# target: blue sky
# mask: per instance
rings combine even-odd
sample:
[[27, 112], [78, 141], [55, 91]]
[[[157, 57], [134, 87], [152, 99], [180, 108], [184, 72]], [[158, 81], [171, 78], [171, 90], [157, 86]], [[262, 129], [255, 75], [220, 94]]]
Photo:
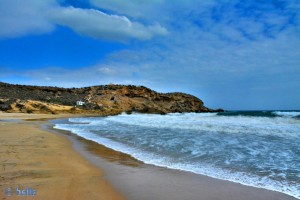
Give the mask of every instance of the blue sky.
[[0, 0], [0, 81], [12, 83], [69, 87], [77, 87], [112, 83], [142, 85], [149, 87], [160, 92], [182, 91], [192, 94], [202, 99], [208, 107], [231, 109], [300, 109], [300, 0], [188, 0], [184, 1], [178, 0], [65, 0]]

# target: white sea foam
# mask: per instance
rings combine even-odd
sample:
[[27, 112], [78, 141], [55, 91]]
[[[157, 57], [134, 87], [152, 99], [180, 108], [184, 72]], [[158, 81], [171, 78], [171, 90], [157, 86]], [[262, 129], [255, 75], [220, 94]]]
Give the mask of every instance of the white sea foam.
[[111, 116], [103, 118], [73, 118], [68, 121], [76, 124], [56, 124], [55, 128], [71, 131], [76, 134], [87, 139], [97, 142], [115, 150], [129, 154], [145, 163], [174, 169], [183, 170], [253, 186], [286, 193], [300, 199], [300, 125], [299, 120], [291, 118], [238, 116], [230, 117], [213, 114], [197, 114], [191, 113], [181, 114], [175, 114], [161, 115], [139, 114]]
[[298, 111], [288, 111], [290, 112], [286, 111], [274, 111], [273, 113], [279, 116], [286, 117], [296, 117], [300, 116], [300, 112]]

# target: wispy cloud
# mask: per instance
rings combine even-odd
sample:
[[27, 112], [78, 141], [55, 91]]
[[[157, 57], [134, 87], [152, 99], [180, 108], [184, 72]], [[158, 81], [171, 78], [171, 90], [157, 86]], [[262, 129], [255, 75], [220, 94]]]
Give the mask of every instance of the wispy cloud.
[[106, 39], [120, 41], [125, 41], [131, 39], [136, 39], [145, 40], [150, 39], [155, 36], [167, 35], [167, 30], [156, 22], [146, 25], [136, 21], [132, 21], [128, 18], [124, 16], [108, 14], [95, 9], [75, 8], [71, 6], [65, 7], [59, 5], [59, 3], [54, 0], [28, 0], [26, 1], [14, 0], [2, 1], [0, 3], [0, 28], [0, 38], [6, 38], [22, 36], [30, 34], [36, 34], [47, 33], [53, 31], [57, 25], [61, 25], [69, 27], [77, 33], [99, 39]]
[[[132, 66], [137, 66], [139, 77], [147, 80], [151, 80], [150, 84], [155, 88], [162, 89], [179, 88], [205, 98], [213, 106], [227, 106], [231, 108], [246, 107], [251, 108], [266, 107], [266, 99], [272, 102], [268, 108], [280, 107], [285, 104], [283, 99], [287, 95], [286, 91], [290, 92], [299, 87], [300, 71], [300, 23], [299, 1], [275, 1], [269, 2], [235, 0], [237, 1], [211, 1], [205, 4], [199, 1], [174, 2], [172, 6], [164, 5], [164, 16], [160, 23], [167, 26], [170, 33], [169, 37], [138, 46], [134, 49], [117, 53], [111, 57], [109, 62], [116, 64], [116, 60], [120, 63]], [[236, 106], [233, 99], [242, 99]], [[293, 100], [295, 105], [300, 96]]]
[[143, 40], [150, 39], [154, 36], [159, 35], [167, 35], [167, 30], [158, 24], [147, 26], [137, 22], [130, 21], [127, 17], [123, 16], [113, 15], [109, 15], [97, 10], [93, 9], [85, 9], [70, 7], [62, 7], [54, 10], [51, 14], [53, 18], [52, 19], [58, 24], [67, 26], [79, 33], [85, 35], [100, 39], [107, 39], [123, 41], [129, 38], [134, 38]]
[[22, 36], [30, 34], [39, 34], [51, 32], [54, 28], [54, 25], [46, 18], [45, 12], [50, 9], [57, 5], [55, 0], [48, 0], [38, 1], [30, 0], [26, 1], [14, 0], [4, 1], [6, 0], [0, 0], [0, 38], [10, 38]]
[[164, 4], [165, 0], [128, 0], [124, 1], [114, 0], [90, 0], [91, 4], [99, 8], [109, 10], [113, 12], [126, 15], [132, 17], [138, 18], [142, 18], [155, 17], [150, 15], [148, 15], [158, 10], [157, 8]]

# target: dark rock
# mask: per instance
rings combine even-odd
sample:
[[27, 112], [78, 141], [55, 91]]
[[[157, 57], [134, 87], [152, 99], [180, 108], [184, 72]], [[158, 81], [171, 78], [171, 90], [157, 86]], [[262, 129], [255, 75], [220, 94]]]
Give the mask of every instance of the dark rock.
[[11, 104], [11, 102], [9, 101], [0, 101], [0, 110], [3, 111], [7, 111], [12, 109]]
[[219, 109], [214, 110], [214, 112], [225, 112], [225, 110], [219, 108]]

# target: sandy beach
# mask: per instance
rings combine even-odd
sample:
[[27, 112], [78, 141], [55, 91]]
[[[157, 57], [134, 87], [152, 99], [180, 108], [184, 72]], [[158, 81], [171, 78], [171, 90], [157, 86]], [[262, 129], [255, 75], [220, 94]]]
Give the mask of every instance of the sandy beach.
[[[36, 196], [27, 199], [108, 199], [153, 200], [179, 200], [183, 199], [194, 200], [254, 200], [295, 200], [295, 198], [276, 192], [247, 186], [227, 181], [216, 179], [187, 172], [163, 168], [145, 164], [125, 154], [110, 149], [67, 132], [55, 130], [49, 122], [37, 119], [65, 118], [71, 116], [65, 115], [54, 115], [12, 114], [0, 113], [0, 134], [1, 140], [0, 152], [1, 166], [0, 170], [1, 188], [0, 199], [24, 199], [15, 195], [15, 188], [31, 188], [37, 192]], [[4, 192], [5, 188], [12, 188], [14, 193], [10, 198]], [[27, 119], [21, 122], [17, 119]]]
[[[80, 155], [73, 150], [71, 142], [66, 138], [40, 129], [40, 124], [46, 122], [34, 120], [62, 117], [67, 117], [64, 115], [44, 115], [12, 114], [0, 113], [0, 168], [0, 174], [1, 186], [0, 199], [81, 199], [123, 199], [121, 195], [117, 193], [103, 177], [103, 171], [95, 167]], [[17, 188], [20, 190], [25, 190], [27, 196], [17, 196]], [[16, 119], [26, 119], [32, 121], [19, 121]], [[6, 188], [11, 188], [11, 197], [10, 195]]]

